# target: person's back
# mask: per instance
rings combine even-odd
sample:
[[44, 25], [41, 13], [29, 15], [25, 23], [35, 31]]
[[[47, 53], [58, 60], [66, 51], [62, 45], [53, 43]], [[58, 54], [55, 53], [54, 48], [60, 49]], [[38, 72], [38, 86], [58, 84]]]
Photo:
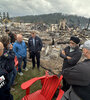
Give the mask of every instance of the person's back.
[[86, 86], [76, 86], [76, 85], [72, 87], [76, 94], [81, 98], [83, 99], [81, 100], [90, 100], [90, 85]]
[[6, 32], [10, 38], [12, 40], [9, 42], [14, 43], [16, 39], [16, 34], [12, 33], [11, 31], [7, 29]]
[[11, 39], [11, 43], [14, 43], [16, 39], [16, 35], [13, 33], [11, 31], [9, 35]]
[[[84, 86], [77, 86], [77, 85], [74, 85], [72, 86], [75, 92], [76, 92], [79, 97], [83, 98], [83, 100], [90, 100], [90, 59], [86, 60], [84, 62], [81, 63], [80, 67], [78, 65], [77, 68], [79, 70], [83, 71], [80, 73], [80, 75], [77, 76], [80, 79], [81, 77], [83, 77], [83, 79], [81, 83], [81, 80], [80, 80], [79, 85], [80, 85], [80, 84]], [[78, 67], [79, 67], [79, 68]], [[78, 83], [78, 82], [77, 82]], [[81, 84], [82, 83], [82, 84]]]

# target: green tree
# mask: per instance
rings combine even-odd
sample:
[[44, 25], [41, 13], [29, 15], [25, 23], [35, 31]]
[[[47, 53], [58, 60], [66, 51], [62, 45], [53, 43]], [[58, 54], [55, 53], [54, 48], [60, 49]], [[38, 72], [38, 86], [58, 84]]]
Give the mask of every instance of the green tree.
[[3, 19], [7, 18], [6, 17], [5, 12], [3, 12]]
[[9, 17], [9, 13], [7, 11], [7, 19], [11, 19]]

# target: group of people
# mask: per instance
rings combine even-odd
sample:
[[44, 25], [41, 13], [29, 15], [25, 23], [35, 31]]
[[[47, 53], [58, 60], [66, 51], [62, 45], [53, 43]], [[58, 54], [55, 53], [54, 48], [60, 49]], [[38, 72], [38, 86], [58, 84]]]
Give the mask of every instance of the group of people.
[[[61, 100], [90, 100], [90, 40], [88, 40], [81, 46], [82, 48], [82, 53], [81, 50], [79, 48], [80, 39], [76, 37], [71, 37], [70, 40], [69, 46], [65, 48], [65, 49], [61, 51], [60, 56], [64, 59], [63, 64], [62, 70], [63, 80], [63, 86], [62, 88], [64, 91], [65, 92]], [[78, 62], [80, 59], [82, 55], [82, 54], [87, 58], [84, 61], [80, 62]]]
[[[70, 39], [69, 44], [69, 46], [68, 46], [60, 52], [60, 57], [64, 58], [62, 70], [63, 80], [63, 86], [62, 88], [64, 91], [65, 92], [61, 100], [90, 100], [90, 40], [87, 40], [82, 46], [82, 52], [79, 47], [80, 43], [80, 39], [78, 37], [74, 36], [73, 35]], [[10, 93], [10, 89], [11, 87], [14, 83], [15, 78], [17, 74], [17, 72], [14, 61], [15, 57], [17, 57], [18, 63], [18, 74], [21, 76], [23, 76], [23, 74], [22, 70], [27, 71], [28, 71], [28, 68], [26, 67], [27, 63], [27, 47], [23, 39], [23, 37], [21, 34], [17, 34], [17, 36], [11, 32], [7, 29], [6, 32], [8, 34], [2, 35], [2, 36], [0, 40], [0, 100], [13, 100], [13, 96]], [[40, 72], [40, 52], [42, 48], [43, 44], [42, 45], [42, 40], [36, 35], [36, 31], [32, 31], [31, 34], [31, 35], [28, 40], [28, 44], [30, 59], [32, 59], [32, 69], [34, 69], [36, 64], [35, 63], [35, 58], [36, 56], [37, 64], [37, 68]], [[79, 62], [80, 58], [81, 58], [82, 54], [86, 57], [86, 60], [82, 61], [84, 62]], [[22, 65], [22, 61], [23, 63], [23, 67], [21, 67]]]
[[[10, 94], [10, 90], [11, 88], [15, 83], [14, 81], [17, 74], [17, 71], [15, 65], [15, 58], [17, 58], [18, 64], [18, 75], [22, 76], [23, 75], [22, 70], [27, 71], [28, 71], [28, 68], [26, 67], [27, 61], [27, 48], [26, 44], [23, 39], [23, 36], [21, 34], [17, 34], [17, 36], [11, 32], [7, 29], [6, 32], [8, 34], [3, 34], [0, 40], [0, 100], [13, 100], [13, 96]], [[32, 30], [31, 35], [28, 41], [28, 45], [30, 56], [30, 57], [32, 60], [32, 69], [36, 68], [35, 67], [35, 56], [37, 60], [37, 67], [39, 71], [40, 65], [40, 52], [42, 48], [42, 43], [41, 39], [37, 36], [36, 37], [36, 33], [37, 32], [33, 31]], [[23, 63], [23, 67], [21, 67], [22, 65], [22, 61]]]

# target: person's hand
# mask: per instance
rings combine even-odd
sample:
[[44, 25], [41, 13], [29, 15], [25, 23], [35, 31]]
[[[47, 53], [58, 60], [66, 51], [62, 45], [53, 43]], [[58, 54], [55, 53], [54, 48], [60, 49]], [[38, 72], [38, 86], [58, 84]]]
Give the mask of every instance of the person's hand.
[[67, 59], [71, 59], [71, 57], [67, 56]]
[[65, 55], [66, 55], [64, 50], [62, 50], [62, 54]]

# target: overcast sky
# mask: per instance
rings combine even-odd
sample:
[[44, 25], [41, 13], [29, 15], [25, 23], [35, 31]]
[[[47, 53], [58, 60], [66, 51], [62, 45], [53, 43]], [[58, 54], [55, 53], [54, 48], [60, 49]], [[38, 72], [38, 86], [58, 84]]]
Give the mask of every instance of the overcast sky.
[[1, 14], [3, 12], [9, 12], [9, 15], [12, 16], [18, 16], [33, 15], [46, 14], [53, 13], [57, 13], [55, 12], [66, 14], [75, 14], [80, 16], [84, 16], [89, 18], [90, 16], [90, 0], [0, 0], [0, 10]]

